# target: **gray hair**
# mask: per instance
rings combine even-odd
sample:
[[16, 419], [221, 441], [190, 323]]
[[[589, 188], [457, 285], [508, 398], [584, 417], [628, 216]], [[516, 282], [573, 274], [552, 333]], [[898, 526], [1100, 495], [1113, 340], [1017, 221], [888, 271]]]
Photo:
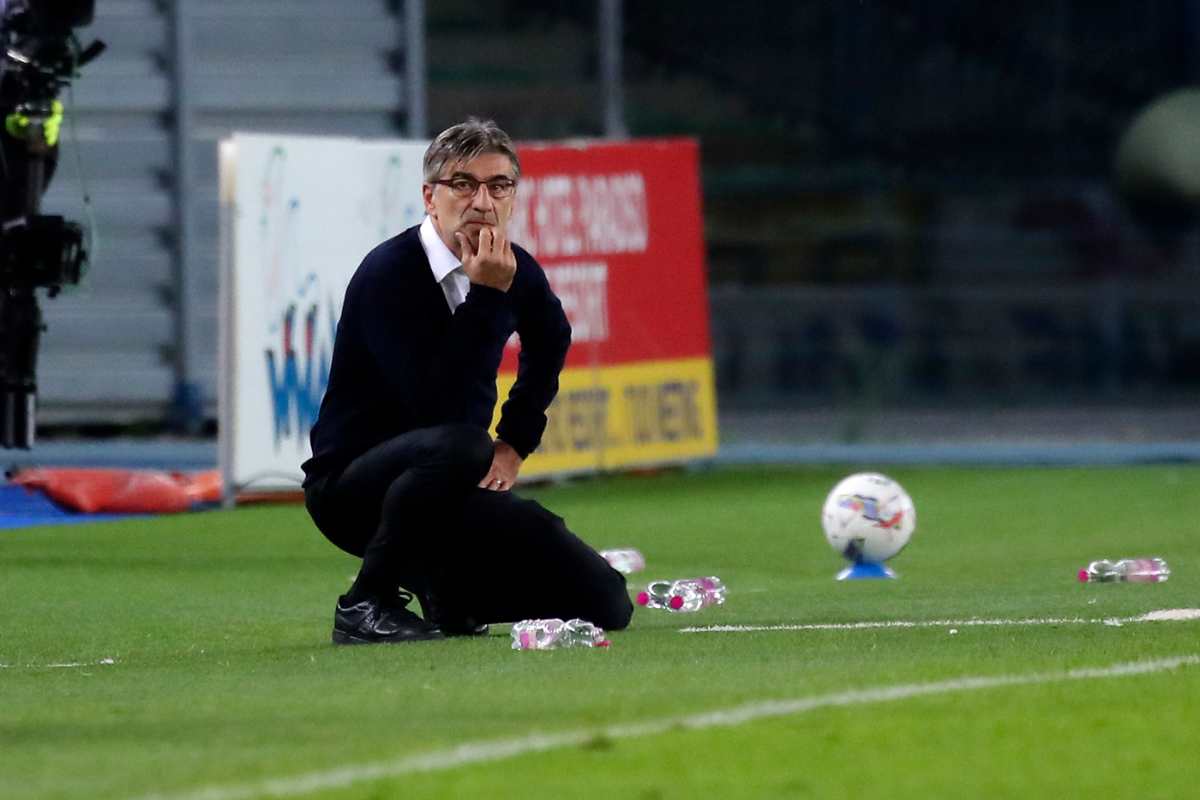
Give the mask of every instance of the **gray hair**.
[[427, 148], [423, 161], [423, 179], [427, 183], [437, 180], [447, 165], [471, 160], [483, 154], [498, 153], [507, 156], [512, 165], [515, 178], [520, 176], [520, 163], [511, 139], [493, 120], [482, 120], [470, 117], [465, 121], [452, 126], [441, 132]]

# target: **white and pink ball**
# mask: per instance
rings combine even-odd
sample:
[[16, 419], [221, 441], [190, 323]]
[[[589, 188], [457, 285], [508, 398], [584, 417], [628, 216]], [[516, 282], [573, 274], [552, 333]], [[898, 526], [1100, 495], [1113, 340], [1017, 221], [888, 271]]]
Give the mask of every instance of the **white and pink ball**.
[[880, 563], [895, 556], [907, 545], [916, 528], [916, 515], [912, 500], [899, 483], [880, 473], [855, 473], [841, 480], [828, 495], [822, 510], [822, 524], [826, 538], [832, 548], [850, 561]]

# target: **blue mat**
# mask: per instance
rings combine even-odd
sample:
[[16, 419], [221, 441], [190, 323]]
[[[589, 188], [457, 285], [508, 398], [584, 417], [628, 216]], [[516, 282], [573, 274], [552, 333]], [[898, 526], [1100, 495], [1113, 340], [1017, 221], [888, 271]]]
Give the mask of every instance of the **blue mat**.
[[[147, 468], [169, 470], [193, 470], [214, 468], [217, 463], [217, 449], [215, 440], [116, 440], [51, 441], [38, 443], [32, 450], [3, 450], [3, 465], [9, 468], [34, 467], [62, 467]], [[145, 514], [82, 513], [59, 507], [41, 492], [29, 492], [0, 478], [0, 530], [46, 525], [76, 524], [129, 518]]]
[[27, 490], [23, 487], [0, 481], [0, 530], [23, 528], [41, 525], [54, 525], [83, 523], [127, 518], [142, 515], [101, 513], [81, 513], [61, 508], [40, 492]]

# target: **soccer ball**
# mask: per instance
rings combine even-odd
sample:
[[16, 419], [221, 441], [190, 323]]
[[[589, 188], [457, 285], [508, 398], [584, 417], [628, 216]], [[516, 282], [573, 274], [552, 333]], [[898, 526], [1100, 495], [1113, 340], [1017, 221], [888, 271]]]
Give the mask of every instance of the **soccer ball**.
[[841, 480], [830, 492], [823, 506], [822, 523], [826, 538], [833, 549], [851, 561], [881, 563], [899, 553], [910, 540], [916, 525], [915, 508], [909, 496], [898, 483], [884, 475], [876, 473], [856, 473]]

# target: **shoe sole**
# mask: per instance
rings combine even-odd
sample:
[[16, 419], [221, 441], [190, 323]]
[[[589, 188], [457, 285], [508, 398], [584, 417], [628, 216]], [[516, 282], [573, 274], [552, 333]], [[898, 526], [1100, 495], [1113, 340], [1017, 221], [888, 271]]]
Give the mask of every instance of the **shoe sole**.
[[396, 644], [418, 641], [429, 641], [443, 639], [446, 637], [440, 632], [432, 632], [428, 634], [400, 639], [367, 639], [355, 636], [335, 629], [332, 633], [332, 643], [338, 645]]

